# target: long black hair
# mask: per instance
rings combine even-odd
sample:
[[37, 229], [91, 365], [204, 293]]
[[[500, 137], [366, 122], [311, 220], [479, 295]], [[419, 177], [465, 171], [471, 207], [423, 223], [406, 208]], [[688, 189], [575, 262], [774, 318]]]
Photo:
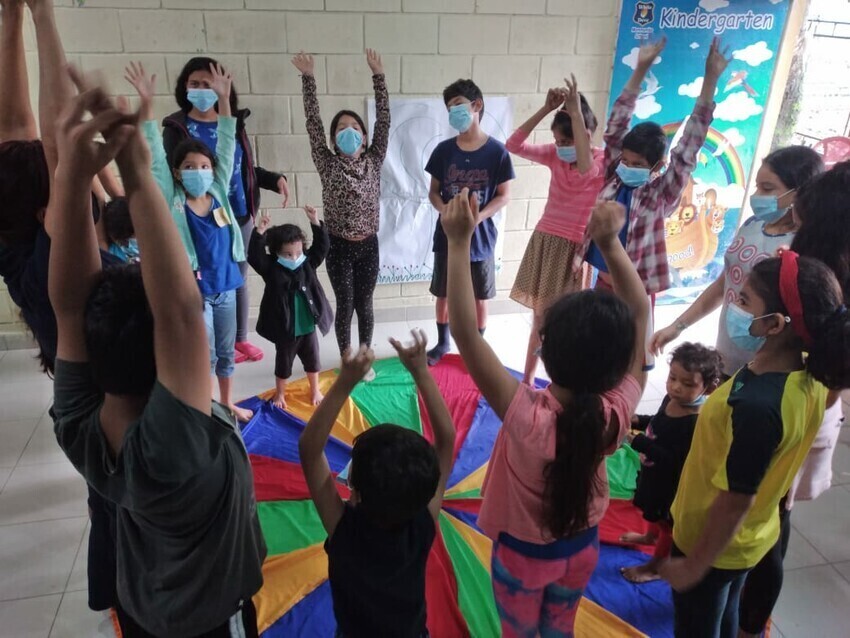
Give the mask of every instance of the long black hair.
[[569, 391], [572, 397], [557, 418], [555, 459], [545, 467], [544, 520], [553, 538], [568, 536], [587, 528], [589, 505], [596, 493], [602, 489], [597, 474], [605, 449], [612, 443], [612, 435], [604, 417], [600, 395], [616, 387], [622, 380], [629, 368], [635, 348], [635, 321], [632, 311], [622, 300], [607, 292], [586, 291], [564, 296], [548, 310], [540, 333], [542, 340], [541, 355], [545, 368], [553, 383]]
[[[194, 57], [189, 60], [183, 68], [175, 83], [174, 95], [177, 103], [182, 111], [187, 114], [193, 109], [193, 105], [188, 100], [186, 86], [190, 75], [197, 71], [205, 71], [209, 72], [211, 65], [215, 65], [219, 64], [217, 60], [209, 57]], [[238, 110], [238, 95], [234, 82], [231, 86], [230, 97], [231, 111], [235, 117]], [[218, 113], [218, 105], [216, 104], [214, 108]]]
[[[813, 377], [831, 389], [842, 389], [850, 387], [850, 315], [843, 303], [843, 294], [834, 273], [822, 262], [816, 259], [800, 256], [798, 260], [798, 274], [797, 283], [805, 326], [813, 342], [806, 347], [800, 338], [796, 337], [796, 344], [801, 350], [807, 350], [806, 369]], [[782, 300], [780, 289], [781, 258], [772, 258], [759, 263], [753, 268], [749, 280], [751, 286], [765, 304], [765, 314], [780, 313], [787, 316], [788, 310]]]
[[798, 189], [825, 169], [821, 156], [811, 148], [799, 145], [780, 148], [774, 151], [763, 159], [763, 163], [771, 169], [788, 189]]

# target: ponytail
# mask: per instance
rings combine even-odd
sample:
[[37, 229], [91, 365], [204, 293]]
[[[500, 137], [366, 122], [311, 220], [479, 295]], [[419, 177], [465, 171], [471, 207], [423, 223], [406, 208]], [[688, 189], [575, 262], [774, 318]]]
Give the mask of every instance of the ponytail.
[[556, 445], [555, 458], [545, 467], [544, 521], [553, 537], [559, 538], [572, 535], [588, 527], [589, 506], [595, 496], [602, 488], [597, 474], [599, 465], [603, 461], [604, 435], [607, 429], [599, 395], [587, 393], [575, 394], [567, 407], [559, 414], [556, 424]]
[[850, 314], [845, 306], [841, 305], [837, 310], [825, 319], [813, 334], [813, 341], [808, 353], [806, 368], [811, 375], [830, 389], [844, 389], [850, 387]]

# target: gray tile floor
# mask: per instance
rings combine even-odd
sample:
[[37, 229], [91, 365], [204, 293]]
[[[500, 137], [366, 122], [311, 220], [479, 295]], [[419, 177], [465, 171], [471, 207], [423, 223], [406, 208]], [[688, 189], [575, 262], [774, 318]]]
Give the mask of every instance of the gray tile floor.
[[[51, 384], [39, 371], [31, 351], [0, 352], [0, 638], [84, 638], [108, 635], [104, 616], [87, 610], [86, 600], [87, 513], [84, 484], [56, 445], [47, 411], [51, 398]], [[850, 604], [850, 429], [845, 429], [834, 461], [835, 486], [816, 501], [797, 504], [792, 519], [794, 530], [786, 563], [785, 584], [776, 614], [777, 634], [789, 638], [817, 636], [828, 638], [850, 636], [847, 621]], [[487, 336], [506, 366], [522, 369], [531, 317], [523, 314], [493, 316]], [[238, 366], [235, 386], [237, 397], [249, 396], [273, 386], [273, 346], [254, 336], [255, 342], [264, 346], [268, 357], [262, 362]], [[404, 337], [412, 327], [425, 326], [433, 336], [433, 323], [424, 320], [417, 325], [408, 322], [378, 324], [375, 337], [377, 356], [391, 355], [388, 336]], [[650, 378], [640, 411], [655, 412], [663, 396], [667, 365], [662, 358]], [[713, 344], [717, 317], [707, 319], [685, 336]], [[338, 363], [332, 336], [322, 340], [323, 367], [331, 367]], [[656, 312], [658, 325], [666, 325], [680, 310], [660, 307]]]

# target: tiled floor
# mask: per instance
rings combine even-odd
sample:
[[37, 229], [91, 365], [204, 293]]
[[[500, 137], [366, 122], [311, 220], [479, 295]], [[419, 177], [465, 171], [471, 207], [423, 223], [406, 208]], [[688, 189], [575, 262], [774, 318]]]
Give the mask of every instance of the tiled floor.
[[[89, 611], [86, 604], [86, 553], [88, 531], [84, 484], [57, 447], [47, 411], [51, 398], [51, 383], [39, 372], [31, 351], [0, 352], [0, 638], [84, 638], [106, 635], [103, 615]], [[794, 530], [786, 563], [785, 584], [776, 614], [777, 634], [788, 638], [816, 636], [833, 637], [849, 636], [846, 611], [850, 606], [850, 429], [845, 429], [835, 460], [835, 486], [817, 501], [797, 504], [792, 516]], [[524, 363], [525, 339], [531, 324], [527, 314], [493, 316], [487, 336], [506, 365], [520, 370]], [[273, 347], [255, 336], [266, 348], [267, 358], [259, 363], [239, 366], [235, 383], [237, 396], [249, 396], [273, 386]], [[650, 378], [640, 411], [650, 413], [656, 410], [664, 393], [666, 365], [662, 358]], [[378, 324], [375, 339], [378, 357], [390, 356], [389, 336], [404, 337], [414, 325], [406, 323]], [[685, 336], [711, 343], [715, 340], [716, 317], [707, 319]], [[333, 338], [329, 337], [322, 341], [323, 368], [337, 364]], [[658, 326], [666, 325], [680, 310], [660, 307], [657, 311]], [[433, 323], [419, 323], [433, 335]]]

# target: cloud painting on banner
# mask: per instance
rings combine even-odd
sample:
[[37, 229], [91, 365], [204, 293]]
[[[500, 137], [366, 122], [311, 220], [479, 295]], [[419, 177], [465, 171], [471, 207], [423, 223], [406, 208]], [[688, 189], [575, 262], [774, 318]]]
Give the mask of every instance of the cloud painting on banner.
[[638, 47], [644, 42], [667, 36], [667, 46], [647, 76], [637, 103], [633, 124], [650, 120], [662, 125], [673, 147], [702, 87], [705, 57], [713, 37], [721, 37], [724, 48], [728, 46], [732, 60], [718, 86], [714, 119], [695, 171], [683, 194], [679, 207], [666, 221], [668, 260], [673, 270], [674, 286], [658, 303], [674, 303], [693, 300], [722, 271], [724, 254], [739, 225], [747, 178], [752, 168], [763, 115], [790, 0], [623, 0], [610, 99], [611, 105], [628, 80], [636, 63]]

